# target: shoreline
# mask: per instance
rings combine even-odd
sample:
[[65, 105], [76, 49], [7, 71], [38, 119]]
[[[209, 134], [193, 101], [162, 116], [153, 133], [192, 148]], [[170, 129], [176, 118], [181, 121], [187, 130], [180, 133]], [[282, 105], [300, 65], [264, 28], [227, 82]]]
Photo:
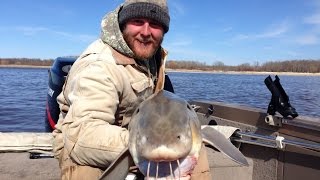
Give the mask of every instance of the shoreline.
[[46, 68], [48, 69], [52, 66], [43, 66], [29, 65], [0, 65], [0, 68]]
[[240, 74], [257, 75], [284, 75], [301, 76], [320, 76], [320, 73], [307, 73], [289, 72], [268, 72], [250, 71], [209, 71], [197, 70], [179, 69], [173, 69], [167, 68], [166, 71], [169, 72], [177, 72], [198, 73], [202, 73], [219, 74], [237, 74], [242, 75]]
[[[237, 74], [260, 75], [283, 75], [302, 76], [320, 76], [320, 73], [307, 73], [289, 72], [271, 72], [245, 71], [209, 71], [199, 70], [181, 69], [174, 69], [166, 68], [166, 72], [170, 72], [187, 73], [201, 73], [220, 74]], [[0, 68], [37, 68], [50, 69], [51, 66], [45, 66], [27, 65], [0, 65]]]

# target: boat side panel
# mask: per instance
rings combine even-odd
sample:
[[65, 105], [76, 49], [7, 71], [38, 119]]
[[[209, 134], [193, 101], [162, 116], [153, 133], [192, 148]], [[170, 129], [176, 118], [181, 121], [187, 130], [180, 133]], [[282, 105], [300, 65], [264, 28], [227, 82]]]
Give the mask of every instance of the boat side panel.
[[300, 179], [309, 180], [319, 180], [320, 174], [320, 152], [310, 150], [302, 148], [287, 145], [285, 150], [283, 160], [283, 168], [284, 180], [302, 180]]
[[[245, 155], [251, 164], [252, 171], [249, 169], [242, 169], [242, 173], [247, 173], [252, 180], [296, 180], [301, 179], [318, 180], [320, 176], [320, 151], [314, 151], [299, 147], [288, 145], [286, 145], [284, 150], [279, 150], [275, 148], [265, 147], [257, 145], [242, 143], [239, 150]], [[270, 136], [274, 137], [278, 135], [291, 140], [301, 142], [317, 143], [320, 139], [320, 135], [318, 129], [309, 129], [304, 127], [292, 125], [287, 125], [283, 127], [272, 127], [265, 123], [264, 118], [267, 114], [259, 111], [241, 108], [232, 107], [214, 104], [215, 110], [213, 116], [205, 117], [206, 111], [198, 112], [198, 116], [202, 124], [207, 124], [209, 123], [237, 127], [243, 132], [249, 132], [265, 136]], [[219, 172], [225, 172], [233, 173], [233, 179], [227, 176], [219, 176], [219, 180], [231, 180], [235, 179], [240, 180], [236, 177], [243, 177], [230, 166], [224, 166], [225, 161], [220, 161], [214, 156], [210, 156], [210, 150], [208, 150], [210, 166], [213, 175], [213, 179], [217, 179]], [[206, 107], [209, 105], [202, 102], [201, 107]]]
[[[282, 127], [277, 127], [268, 125], [265, 121], [265, 118], [268, 114], [260, 109], [246, 107], [242, 106], [232, 105], [216, 102], [193, 101], [192, 104], [202, 107], [199, 111], [199, 113], [207, 114], [206, 110], [209, 105], [213, 105], [214, 109], [213, 116], [224, 119], [257, 127], [260, 129], [264, 129], [269, 131], [276, 132], [303, 139], [320, 143], [320, 120], [318, 119], [314, 120], [310, 120], [306, 118], [301, 117], [301, 119], [297, 118], [292, 121], [290, 120], [286, 120], [286, 124], [283, 124]], [[296, 121], [298, 123], [292, 123]]]

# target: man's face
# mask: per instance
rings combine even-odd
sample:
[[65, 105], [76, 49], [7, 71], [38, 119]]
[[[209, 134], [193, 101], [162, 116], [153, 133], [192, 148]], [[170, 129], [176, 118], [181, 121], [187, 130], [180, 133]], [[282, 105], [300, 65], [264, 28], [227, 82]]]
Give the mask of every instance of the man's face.
[[148, 59], [152, 57], [161, 44], [163, 39], [164, 33], [163, 26], [162, 28], [161, 24], [155, 21], [149, 19], [143, 18], [136, 18], [129, 20], [125, 25], [123, 32], [123, 36], [128, 45], [138, 59]]

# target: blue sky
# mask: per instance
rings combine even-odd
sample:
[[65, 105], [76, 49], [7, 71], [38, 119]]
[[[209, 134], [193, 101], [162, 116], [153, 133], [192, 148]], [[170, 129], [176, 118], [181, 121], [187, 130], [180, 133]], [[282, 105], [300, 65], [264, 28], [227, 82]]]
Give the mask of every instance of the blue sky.
[[[170, 30], [165, 36], [163, 45], [169, 52], [168, 60], [190, 60], [204, 62], [209, 65], [219, 62], [229, 65], [237, 65], [245, 63], [255, 64], [270, 61], [301, 59], [320, 59], [320, 0], [187, 0], [168, 0], [171, 19]], [[0, 8], [0, 58], [6, 58], [25, 57], [46, 59], [60, 56], [79, 55], [90, 43], [100, 36], [100, 19], [108, 12], [116, 7], [122, 0], [87, 1], [71, 0], [34, 0], [30, 1], [18, 0], [2, 0]]]

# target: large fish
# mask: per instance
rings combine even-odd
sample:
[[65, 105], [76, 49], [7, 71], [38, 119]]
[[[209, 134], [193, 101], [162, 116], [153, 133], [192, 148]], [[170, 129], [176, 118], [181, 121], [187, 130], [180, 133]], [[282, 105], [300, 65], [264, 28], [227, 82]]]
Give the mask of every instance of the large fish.
[[201, 129], [200, 123], [194, 110], [185, 100], [170, 92], [162, 90], [151, 96], [140, 104], [133, 113], [129, 127], [129, 147], [121, 153], [118, 159], [113, 162], [100, 178], [103, 179], [125, 179], [131, 165], [133, 165], [132, 160], [147, 179], [163, 179], [167, 178], [177, 179], [189, 176], [197, 163], [201, 147], [203, 142], [211, 145], [236, 162], [243, 165], [248, 165], [246, 159], [238, 149], [233, 146], [231, 142], [224, 137], [221, 133], [212, 128], [205, 128]]

